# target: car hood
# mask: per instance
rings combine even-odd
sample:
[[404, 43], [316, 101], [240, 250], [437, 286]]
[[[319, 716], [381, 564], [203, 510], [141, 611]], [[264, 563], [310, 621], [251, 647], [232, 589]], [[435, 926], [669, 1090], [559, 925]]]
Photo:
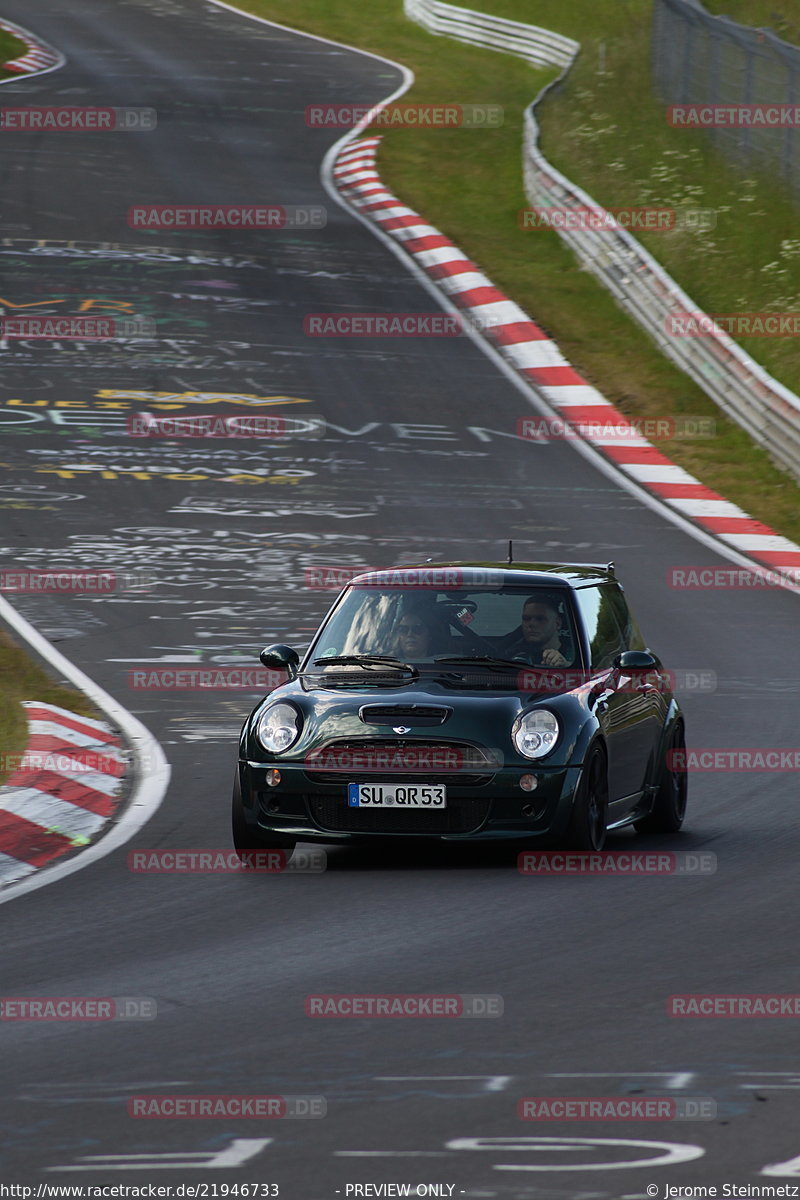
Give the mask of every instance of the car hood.
[[[490, 751], [491, 757], [512, 755], [511, 728], [520, 711], [543, 704], [560, 712], [572, 729], [580, 726], [588, 715], [587, 686], [555, 694], [552, 690], [531, 692], [511, 687], [453, 688], [435, 680], [420, 679], [398, 687], [374, 686], [311, 686], [297, 679], [274, 690], [252, 714], [249, 724], [247, 757], [275, 761], [314, 757], [324, 747], [343, 742], [388, 740], [435, 744], [464, 743]], [[299, 740], [283, 755], [272, 755], [260, 749], [252, 730], [264, 706], [280, 700], [290, 701], [302, 713], [303, 727]]]

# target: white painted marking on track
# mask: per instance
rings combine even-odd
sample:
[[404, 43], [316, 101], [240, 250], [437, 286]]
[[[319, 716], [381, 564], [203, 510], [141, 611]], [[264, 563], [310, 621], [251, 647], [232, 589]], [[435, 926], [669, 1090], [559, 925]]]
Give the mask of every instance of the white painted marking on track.
[[533, 1137], [513, 1138], [473, 1137], [453, 1139], [445, 1144], [448, 1149], [522, 1153], [526, 1152], [563, 1153], [576, 1153], [590, 1148], [599, 1149], [606, 1147], [635, 1147], [665, 1152], [651, 1158], [606, 1162], [554, 1164], [492, 1164], [493, 1170], [537, 1172], [607, 1170], [646, 1168], [689, 1162], [705, 1155], [705, 1150], [701, 1147], [687, 1144], [633, 1139], [549, 1137]]
[[629, 463], [620, 465], [620, 469], [642, 483], [649, 483], [657, 482], [677, 484], [699, 485], [699, 481], [683, 469], [675, 465], [639, 464]]
[[590, 385], [580, 384], [571, 384], [569, 385], [543, 385], [540, 390], [557, 408], [580, 407], [594, 407], [613, 408], [610, 402], [596, 389]]
[[0, 811], [7, 812], [41, 827], [45, 830], [51, 830], [71, 839], [82, 837], [91, 838], [101, 830], [109, 818], [92, 812], [76, 805], [34, 789], [23, 789], [8, 791], [4, 789], [0, 794]]
[[493, 286], [488, 278], [480, 272], [463, 272], [444, 276], [439, 279], [439, 283], [443, 290], [450, 294], [456, 294], [477, 288]]
[[378, 176], [374, 169], [368, 169], [364, 168], [350, 171], [348, 166], [348, 172], [343, 174], [337, 173], [337, 182], [342, 185], [351, 185], [357, 181], [363, 179], [373, 179], [377, 182], [379, 182]]
[[598, 436], [590, 430], [586, 435], [593, 444], [599, 446], [615, 446], [634, 447], [649, 446], [650, 444], [646, 438], [638, 436], [630, 436], [622, 431], [616, 435], [612, 434], [602, 436]]
[[761, 1175], [770, 1176], [775, 1176], [796, 1177], [800, 1176], [800, 1154], [798, 1156], [780, 1163], [770, 1164], [764, 1167], [760, 1173]]
[[[569, 365], [559, 350], [550, 339], [543, 338], [517, 343], [503, 345], [502, 352], [507, 357], [519, 368], [540, 368], [554, 366], [565, 367]], [[530, 420], [537, 420], [533, 415]]]
[[37, 709], [60, 715], [68, 719], [79, 723], [84, 726], [95, 729], [103, 735], [108, 734], [107, 723], [75, 713], [52, 704], [32, 701], [23, 702], [23, 706], [26, 710]]
[[766, 550], [777, 551], [796, 552], [796, 544], [781, 536], [752, 533], [719, 533], [719, 537], [737, 549], [744, 551], [762, 551]]
[[[44, 736], [57, 738], [60, 742], [83, 748], [90, 748], [100, 753], [107, 753], [108, 758], [115, 758], [119, 761], [124, 761], [117, 745], [110, 743], [104, 743], [97, 737], [72, 729], [65, 725], [57, 722], [38, 719], [31, 719], [29, 723], [29, 732], [31, 736]], [[103, 748], [107, 746], [107, 751]]]
[[[373, 214], [376, 219], [382, 221], [398, 217], [407, 217], [416, 215], [412, 210], [403, 205], [398, 203], [398, 204], [375, 209]], [[370, 201], [375, 204], [375, 197]]]
[[513, 1080], [513, 1076], [462, 1075], [424, 1075], [422, 1076], [395, 1076], [373, 1077], [377, 1081], [389, 1081], [393, 1082], [406, 1081], [438, 1081], [477, 1080], [487, 1080], [486, 1091], [502, 1091]]
[[23, 878], [32, 873], [37, 869], [34, 865], [21, 861], [0, 851], [0, 884], [9, 884]]
[[78, 854], [65, 861], [38, 869], [18, 881], [14, 879], [0, 893], [0, 905], [77, 872], [123, 845], [142, 828], [159, 807], [166, 793], [171, 771], [159, 743], [138, 719], [68, 659], [14, 608], [4, 597], [0, 596], [0, 618], [25, 641], [28, 646], [89, 698], [123, 734], [133, 751], [132, 765], [138, 774], [136, 785], [123, 813], [104, 836]]
[[272, 1142], [271, 1138], [259, 1139], [234, 1139], [228, 1147], [221, 1151], [212, 1152], [157, 1153], [121, 1155], [98, 1155], [80, 1156], [77, 1164], [47, 1167], [46, 1171], [160, 1170], [169, 1169], [220, 1169], [237, 1167], [253, 1158]]
[[513, 323], [531, 323], [530, 318], [518, 305], [511, 301], [503, 300], [483, 304], [471, 305], [469, 310], [471, 314], [482, 328], [498, 326]]
[[421, 251], [415, 256], [418, 262], [425, 266], [434, 266], [446, 263], [460, 261], [470, 261], [468, 255], [462, 251], [454, 247], [442, 247], [429, 250]]
[[695, 498], [669, 498], [670, 504], [691, 516], [702, 517], [749, 518], [749, 515], [736, 505], [730, 502], [722, 500]]
[[548, 1077], [555, 1078], [617, 1078], [621, 1079], [634, 1078], [644, 1078], [663, 1079], [665, 1088], [677, 1090], [688, 1087], [696, 1077], [696, 1072], [627, 1071], [626, 1071], [615, 1070], [606, 1072], [547, 1072]]
[[414, 240], [419, 238], [431, 236], [438, 236], [437, 231], [431, 226], [421, 222], [420, 225], [410, 226], [392, 231], [392, 235], [396, 238], [402, 241]]
[[46, 771], [67, 781], [78, 783], [113, 799], [121, 789], [123, 778], [89, 770], [80, 761], [70, 759], [66, 753], [34, 752], [24, 755], [20, 764], [20, 770]]

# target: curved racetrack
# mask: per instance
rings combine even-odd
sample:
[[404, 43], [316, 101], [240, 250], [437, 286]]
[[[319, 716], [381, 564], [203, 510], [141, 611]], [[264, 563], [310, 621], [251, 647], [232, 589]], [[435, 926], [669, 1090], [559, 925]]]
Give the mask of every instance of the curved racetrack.
[[[254, 664], [267, 641], [305, 642], [332, 595], [302, 586], [308, 565], [385, 565], [422, 558], [497, 558], [513, 536], [517, 558], [614, 559], [648, 639], [671, 667], [716, 672], [716, 690], [682, 695], [693, 746], [793, 747], [797, 741], [797, 597], [784, 591], [677, 591], [666, 586], [672, 565], [726, 565], [560, 443], [536, 445], [510, 437], [527, 401], [470, 339], [308, 339], [302, 329], [308, 312], [430, 312], [434, 301], [388, 249], [325, 193], [319, 164], [335, 135], [306, 129], [302, 110], [313, 101], [378, 100], [400, 84], [399, 72], [378, 60], [188, 0], [4, 1], [3, 12], [66, 52], [64, 69], [2, 89], [3, 105], [117, 104], [157, 109], [157, 131], [114, 135], [8, 134], [3, 140], [1, 294], [6, 305], [57, 303], [65, 310], [140, 312], [158, 320], [159, 342], [147, 345], [10, 344], [2, 353], [2, 564], [136, 570], [155, 581], [139, 591], [104, 599], [17, 597], [15, 606], [156, 734], [174, 767], [164, 804], [132, 843], [75, 875], [2, 905], [1, 995], [155, 997], [156, 1020], [107, 1024], [1, 1024], [0, 1184], [278, 1183], [281, 1196], [323, 1200], [361, 1184], [452, 1184], [454, 1197], [644, 1197], [647, 1185], [763, 1184], [762, 1168], [800, 1156], [791, 1020], [673, 1020], [665, 1014], [670, 993], [790, 993], [795, 991], [798, 803], [796, 775], [788, 772], [695, 775], [686, 832], [667, 842], [619, 836], [611, 846], [713, 851], [717, 874], [692, 878], [522, 878], [510, 852], [439, 850], [423, 856], [331, 850], [325, 875], [140, 875], [127, 870], [128, 849], [229, 846], [229, 794], [238, 728], [254, 697], [247, 693], [131, 690], [127, 672], [138, 665]], [[324, 417], [326, 437], [273, 443], [135, 441], [126, 434], [126, 415], [177, 396], [175, 412], [233, 411], [219, 396], [275, 399], [264, 411]], [[275, 233], [133, 231], [125, 221], [132, 204], [197, 202], [325, 205], [326, 228]], [[502, 1019], [456, 1021], [309, 1020], [303, 998], [320, 993], [498, 993], [505, 999]], [[618, 1096], [634, 1093], [713, 1097], [716, 1121], [521, 1123], [515, 1113], [519, 1096]], [[328, 1115], [322, 1120], [130, 1120], [125, 1102], [134, 1093], [323, 1095]], [[649, 1168], [635, 1164], [685, 1146], [702, 1147], [704, 1157]], [[238, 1138], [241, 1166], [211, 1163]]]

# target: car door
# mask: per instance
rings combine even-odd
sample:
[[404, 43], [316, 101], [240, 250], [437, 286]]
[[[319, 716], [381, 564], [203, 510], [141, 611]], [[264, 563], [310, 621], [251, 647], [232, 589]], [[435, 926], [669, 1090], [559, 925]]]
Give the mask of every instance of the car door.
[[589, 642], [592, 672], [610, 671], [604, 687], [596, 699], [595, 710], [605, 736], [608, 753], [609, 802], [609, 824], [623, 818], [643, 786], [653, 738], [653, 711], [650, 690], [640, 673], [624, 672], [613, 667], [615, 656], [630, 648], [628, 635], [620, 622], [621, 611], [617, 598], [622, 595], [614, 585], [594, 585], [576, 590], [575, 596]]
[[[636, 673], [632, 686], [643, 695], [648, 705], [647, 726], [649, 735], [645, 743], [644, 769], [649, 755], [657, 749], [669, 706], [670, 678], [665, 671]], [[631, 650], [648, 650], [621, 587], [610, 586], [605, 589], [608, 602], [612, 605], [625, 642], [625, 648]]]

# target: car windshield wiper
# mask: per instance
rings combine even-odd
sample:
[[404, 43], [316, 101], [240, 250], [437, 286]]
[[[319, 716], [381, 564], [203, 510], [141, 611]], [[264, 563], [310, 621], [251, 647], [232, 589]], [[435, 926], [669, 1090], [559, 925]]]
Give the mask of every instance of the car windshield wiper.
[[510, 660], [483, 655], [479, 656], [438, 656], [433, 659], [435, 663], [455, 664], [461, 666], [468, 666], [474, 664], [503, 667], [513, 667], [518, 670], [528, 665], [521, 660]]
[[365, 686], [365, 680], [356, 672], [344, 670], [336, 670], [326, 671], [320, 668], [329, 666], [341, 668], [354, 667], [359, 668], [367, 673], [370, 685], [400, 686], [419, 677], [419, 672], [416, 667], [391, 656], [375, 655], [343, 655], [319, 658], [312, 661], [314, 669], [308, 669], [299, 673], [301, 677], [309, 676], [322, 681], [324, 686], [343, 686], [350, 685]]
[[313, 660], [313, 666], [326, 665], [348, 665], [390, 667], [415, 671], [414, 667], [392, 656], [365, 654], [363, 655], [347, 655], [323, 657]]

